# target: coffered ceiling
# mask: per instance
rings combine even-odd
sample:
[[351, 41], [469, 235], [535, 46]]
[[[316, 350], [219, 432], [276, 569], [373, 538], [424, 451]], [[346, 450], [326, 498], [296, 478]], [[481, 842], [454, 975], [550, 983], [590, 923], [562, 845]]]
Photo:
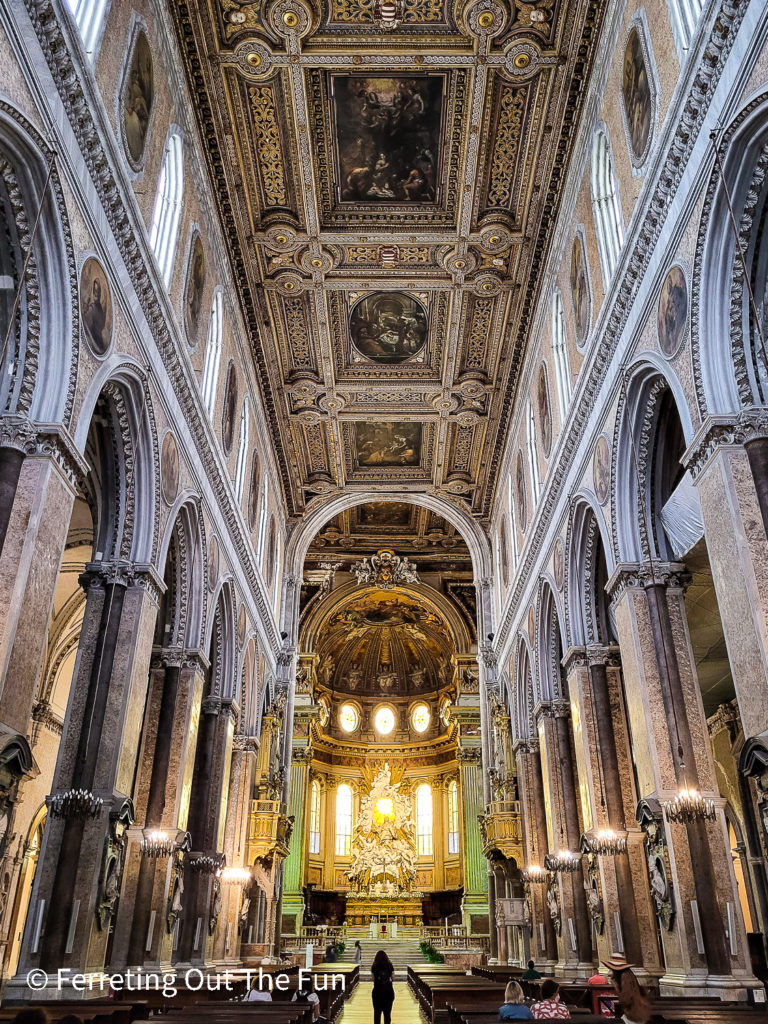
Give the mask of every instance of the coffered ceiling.
[[469, 0], [255, 0], [181, 0], [170, 4], [208, 151], [210, 170], [281, 466], [288, 511], [298, 516], [320, 496], [342, 488], [383, 492], [438, 490], [483, 517], [489, 509], [541, 272], [560, 198], [560, 191], [602, 16], [601, 0]]

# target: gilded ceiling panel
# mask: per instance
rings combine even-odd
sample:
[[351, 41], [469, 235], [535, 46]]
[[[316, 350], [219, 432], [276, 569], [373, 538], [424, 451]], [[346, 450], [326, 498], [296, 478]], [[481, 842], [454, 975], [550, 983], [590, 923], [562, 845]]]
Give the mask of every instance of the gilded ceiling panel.
[[389, 493], [435, 489], [483, 518], [489, 512], [546, 255], [607, 0], [392, 0], [385, 5], [366, 0], [190, 0], [170, 6], [209, 162], [209, 172], [238, 287], [290, 514], [299, 516], [320, 496], [351, 485]]

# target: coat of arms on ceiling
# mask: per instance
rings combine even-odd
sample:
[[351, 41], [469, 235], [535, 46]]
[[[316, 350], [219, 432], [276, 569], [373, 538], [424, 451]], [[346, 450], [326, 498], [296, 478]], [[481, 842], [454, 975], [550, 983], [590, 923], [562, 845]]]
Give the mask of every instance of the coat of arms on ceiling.
[[360, 354], [377, 363], [400, 363], [417, 355], [423, 348], [427, 335], [427, 317], [423, 306], [414, 298], [402, 292], [378, 292], [361, 298], [353, 307], [350, 316], [350, 336], [355, 347]]
[[331, 76], [331, 86], [336, 123], [340, 200], [346, 202], [379, 204], [409, 202], [434, 203], [438, 198], [440, 170], [440, 138], [444, 77], [440, 75], [411, 76], [399, 75], [376, 77], [340, 74]]

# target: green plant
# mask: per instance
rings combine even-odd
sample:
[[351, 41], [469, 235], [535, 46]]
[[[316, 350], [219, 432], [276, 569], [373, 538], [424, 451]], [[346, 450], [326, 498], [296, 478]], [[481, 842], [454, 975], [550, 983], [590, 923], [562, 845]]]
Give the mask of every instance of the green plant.
[[337, 940], [335, 944], [335, 951], [337, 959], [341, 958], [345, 952], [346, 946], [345, 941], [341, 940]]
[[423, 940], [420, 944], [420, 948], [423, 956], [427, 959], [429, 963], [436, 964], [440, 964], [445, 962], [444, 956], [438, 952], [428, 940]]

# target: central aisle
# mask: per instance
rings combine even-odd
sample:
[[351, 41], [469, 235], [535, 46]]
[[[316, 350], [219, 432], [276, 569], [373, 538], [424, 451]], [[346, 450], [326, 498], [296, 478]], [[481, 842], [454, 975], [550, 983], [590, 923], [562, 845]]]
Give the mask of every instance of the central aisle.
[[[373, 1024], [373, 1011], [371, 998], [372, 982], [360, 982], [339, 1017], [338, 1024]], [[394, 985], [395, 999], [392, 1011], [392, 1024], [422, 1024], [418, 1003], [406, 982], [396, 981]]]

